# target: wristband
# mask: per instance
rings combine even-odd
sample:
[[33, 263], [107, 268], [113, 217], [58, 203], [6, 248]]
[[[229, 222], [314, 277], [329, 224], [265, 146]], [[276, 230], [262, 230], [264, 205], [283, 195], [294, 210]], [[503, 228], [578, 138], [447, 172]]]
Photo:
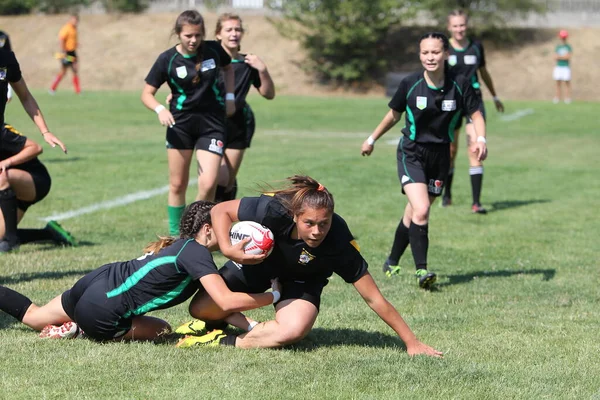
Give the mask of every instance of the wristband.
[[163, 105], [160, 104], [154, 108], [155, 113], [158, 114], [162, 111], [166, 109]]
[[273, 296], [273, 304], [278, 302], [281, 296], [280, 292], [275, 290], [274, 289], [271, 293]]
[[477, 142], [484, 143], [484, 144], [487, 143], [486, 138], [483, 136], [478, 136], [477, 138]]
[[373, 146], [375, 143], [375, 139], [371, 136], [369, 136], [366, 140], [368, 145]]
[[501, 100], [496, 96], [493, 96], [493, 101], [498, 102]]
[[225, 96], [225, 100], [228, 101], [235, 101], [235, 97], [234, 93], [227, 93]]

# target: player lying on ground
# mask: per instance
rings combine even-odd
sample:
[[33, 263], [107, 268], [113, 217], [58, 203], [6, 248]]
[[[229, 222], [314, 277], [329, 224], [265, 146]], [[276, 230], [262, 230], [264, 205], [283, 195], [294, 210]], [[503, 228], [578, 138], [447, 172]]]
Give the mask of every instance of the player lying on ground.
[[[227, 262], [220, 272], [230, 289], [236, 292], [261, 293], [269, 288], [271, 279], [278, 278], [285, 290], [281, 299], [275, 305], [275, 319], [257, 325], [250, 331], [239, 336], [227, 335], [217, 329], [206, 336], [188, 336], [180, 341], [178, 347], [188, 347], [197, 344], [220, 344], [246, 348], [267, 347], [278, 347], [297, 342], [306, 336], [313, 327], [319, 312], [321, 292], [334, 272], [353, 285], [366, 302], [399, 336], [405, 342], [409, 355], [424, 354], [440, 357], [442, 353], [419, 341], [394, 307], [384, 298], [367, 269], [367, 265], [344, 219], [334, 212], [334, 199], [326, 188], [308, 176], [295, 176], [288, 178], [291, 184], [287, 187], [259, 197], [250, 197], [219, 203], [211, 211], [214, 231], [221, 245], [221, 252], [232, 261]], [[275, 238], [275, 248], [270, 256], [245, 254], [241, 246], [229, 246], [229, 231], [233, 221], [256, 221], [272, 230]], [[239, 318], [241, 314], [224, 310], [206, 293], [199, 291], [190, 305], [190, 312], [194, 317], [207, 321], [224, 320], [243, 328], [231, 318]]]
[[[0, 285], [0, 309], [32, 328], [41, 331], [40, 337], [75, 337], [83, 330], [86, 336], [97, 341], [130, 339], [141, 340], [153, 340], [161, 334], [170, 332], [170, 325], [163, 320], [144, 315], [151, 311], [172, 307], [185, 301], [202, 287], [219, 307], [230, 312], [247, 310], [268, 305], [280, 299], [279, 284], [274, 280], [272, 293], [250, 294], [230, 292], [217, 270], [210, 252], [218, 249], [217, 237], [212, 228], [210, 211], [215, 203], [198, 200], [187, 208], [181, 221], [179, 240], [168, 236], [148, 245], [143, 256], [129, 261], [107, 264], [85, 275], [73, 287], [41, 307], [33, 304], [31, 300], [15, 291]], [[248, 241], [242, 241], [238, 244], [239, 252]]]

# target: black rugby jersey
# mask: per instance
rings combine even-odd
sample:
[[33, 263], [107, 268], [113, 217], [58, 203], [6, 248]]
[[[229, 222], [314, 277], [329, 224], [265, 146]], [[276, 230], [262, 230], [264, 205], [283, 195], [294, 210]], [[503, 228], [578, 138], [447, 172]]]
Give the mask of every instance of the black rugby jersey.
[[479, 100], [469, 82], [462, 76], [455, 76], [451, 73], [446, 74], [444, 86], [440, 88], [429, 87], [424, 77], [424, 72], [416, 72], [402, 80], [395, 94], [389, 103], [390, 108], [401, 113], [406, 111], [406, 124], [402, 131], [405, 136], [418, 143], [448, 143], [453, 141], [455, 127], [462, 115], [471, 115], [478, 110]]
[[126, 318], [136, 315], [142, 315], [153, 310], [172, 307], [185, 301], [192, 296], [199, 287], [198, 279], [209, 274], [218, 274], [210, 251], [204, 246], [192, 239], [178, 239], [174, 243], [155, 254], [150, 253], [133, 260], [111, 264], [108, 280], [111, 290], [105, 294], [109, 298], [120, 296], [127, 310], [122, 316]]
[[[19, 153], [24, 148], [27, 138], [11, 126], [4, 123], [0, 131], [0, 160], [5, 160]], [[33, 159], [21, 164], [15, 165], [13, 167], [18, 169], [27, 171], [31, 168], [39, 166], [41, 163], [37, 157], [33, 158]]]
[[[173, 95], [170, 105], [170, 110], [174, 115], [182, 112], [197, 111], [208, 108], [222, 107], [223, 101], [218, 86], [218, 80], [220, 73], [220, 68], [230, 64], [232, 60], [217, 41], [204, 41], [201, 46], [201, 53], [202, 61], [200, 70], [196, 72], [197, 57], [193, 55], [184, 55], [178, 52], [175, 46], [162, 53], [152, 67], [145, 80], [148, 84], [156, 88], [167, 82]], [[193, 84], [193, 78], [199, 74], [201, 78], [199, 83]]]
[[477, 70], [481, 67], [485, 67], [486, 64], [483, 46], [480, 42], [469, 40], [468, 46], [463, 49], [456, 49], [451, 46], [450, 45], [448, 63], [450, 70], [456, 75], [464, 75], [471, 83], [477, 94], [480, 95], [480, 84], [478, 78]]
[[2, 48], [8, 51], [12, 51], [9, 35], [2, 31], [0, 31], [0, 48]]
[[295, 225], [292, 217], [276, 197], [263, 195], [259, 197], [246, 197], [241, 199], [238, 214], [239, 220], [249, 220], [257, 222], [271, 229], [274, 235], [275, 248], [268, 260], [275, 266], [277, 275], [282, 280], [320, 280], [329, 278], [334, 272], [341, 277], [348, 283], [356, 282], [366, 273], [368, 265], [361, 255], [357, 245], [345, 221], [338, 215], [334, 213], [331, 228], [323, 242], [316, 248], [309, 247], [304, 241], [291, 238], [291, 234]]
[[0, 50], [0, 122], [0, 126], [3, 126], [4, 122], [4, 114], [7, 101], [8, 82], [17, 82], [21, 80], [22, 76], [19, 64], [13, 52], [1, 49]]
[[[245, 63], [244, 60], [232, 59], [232, 66], [234, 70], [235, 78], [235, 100], [236, 112], [241, 112], [246, 104], [246, 98], [251, 86], [258, 88], [261, 86], [261, 82], [258, 70]], [[219, 85], [221, 93], [225, 93], [225, 87], [222, 73], [219, 79]], [[241, 57], [245, 57], [245, 54], [240, 54]]]

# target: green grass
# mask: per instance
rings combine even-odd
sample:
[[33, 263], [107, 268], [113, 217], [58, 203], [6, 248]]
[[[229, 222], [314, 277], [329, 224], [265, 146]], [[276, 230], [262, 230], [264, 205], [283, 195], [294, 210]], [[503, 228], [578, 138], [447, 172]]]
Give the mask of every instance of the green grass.
[[[439, 275], [439, 291], [425, 292], [416, 288], [410, 251], [402, 259], [403, 274], [395, 279], [386, 279], [380, 271], [405, 203], [396, 175], [395, 146], [385, 142], [399, 137], [399, 127], [385, 135], [370, 158], [360, 157], [360, 145], [387, 111], [387, 99], [280, 97], [270, 103], [254, 97], [250, 100], [257, 116], [258, 129], [239, 176], [240, 195], [255, 195], [258, 182], [275, 182], [300, 171], [318, 178], [336, 197], [336, 210], [347, 220], [383, 293], [398, 309], [421, 340], [445, 352], [444, 360], [407, 356], [399, 339], [367, 306], [353, 288], [335, 276], [324, 291], [322, 310], [312, 333], [296, 346], [281, 350], [241, 350], [229, 348], [179, 350], [171, 346], [142, 343], [97, 344], [89, 341], [42, 341], [36, 333], [4, 314], [0, 315], [0, 398], [207, 398], [398, 399], [402, 398], [513, 399], [565, 398], [587, 399], [600, 397], [598, 264], [597, 259], [600, 228], [595, 212], [600, 206], [597, 118], [598, 103], [575, 103], [568, 106], [537, 102], [507, 102], [507, 115], [530, 107], [535, 113], [507, 123], [488, 105], [489, 158], [486, 162], [483, 202], [491, 211], [486, 217], [470, 214], [470, 187], [463, 137], [454, 185], [454, 205], [446, 210], [434, 205], [431, 213], [429, 263]], [[50, 196], [29, 210], [21, 226], [41, 227], [43, 217], [168, 184], [163, 131], [153, 113], [144, 109], [137, 93], [89, 92], [78, 98], [63, 90], [56, 97], [36, 93], [51, 128], [69, 147], [68, 156], [46, 146], [42, 158], [54, 178]], [[137, 257], [146, 243], [167, 231], [166, 194], [146, 200], [61, 221], [83, 244], [78, 248], [56, 248], [45, 245], [24, 245], [18, 253], [0, 256], [0, 284], [19, 290], [41, 304], [71, 286], [83, 274], [105, 263]], [[10, 104], [6, 119], [34, 140], [42, 140], [18, 104]], [[155, 314], [176, 325], [189, 319], [185, 305]], [[248, 313], [263, 321], [273, 316], [270, 307]], [[188, 198], [193, 200], [195, 188], [189, 189]]]

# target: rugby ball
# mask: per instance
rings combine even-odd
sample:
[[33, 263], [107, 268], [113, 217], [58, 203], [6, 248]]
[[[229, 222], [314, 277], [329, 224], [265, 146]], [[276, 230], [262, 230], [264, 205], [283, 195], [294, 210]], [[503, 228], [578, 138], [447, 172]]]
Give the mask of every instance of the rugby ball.
[[230, 240], [232, 245], [236, 244], [240, 241], [248, 237], [251, 239], [244, 248], [245, 253], [248, 254], [258, 255], [265, 254], [268, 256], [272, 251], [275, 243], [274, 240], [274, 235], [270, 229], [258, 223], [251, 221], [240, 221], [233, 225], [230, 230]]

